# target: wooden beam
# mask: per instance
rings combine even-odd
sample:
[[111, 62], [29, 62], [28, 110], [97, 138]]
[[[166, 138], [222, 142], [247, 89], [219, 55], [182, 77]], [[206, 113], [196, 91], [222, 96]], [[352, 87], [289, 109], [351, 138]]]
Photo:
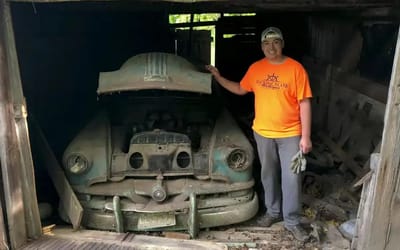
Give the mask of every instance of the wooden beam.
[[348, 87], [358, 92], [378, 101], [386, 104], [387, 99], [388, 87], [383, 84], [378, 83], [374, 81], [361, 77], [355, 74], [350, 74], [345, 72], [341, 72], [336, 68], [333, 74], [333, 80], [337, 83]]
[[[330, 9], [335, 9], [340, 8], [348, 10], [350, 9], [379, 8], [388, 8], [394, 5], [392, 1], [388, 0], [382, 0], [378, 1], [370, 0], [361, 0], [357, 1], [351, 0], [344, 0], [340, 1], [334, 0], [317, 1], [299, 0], [288, 0], [284, 1], [278, 0], [251, 0], [253, 1], [245, 0], [132, 0], [133, 4], [152, 3], [166, 3], [173, 7], [178, 6], [177, 10], [181, 9], [183, 11], [193, 10], [204, 11], [224, 11], [229, 12], [241, 10], [241, 11], [268, 10], [280, 9], [291, 10], [307, 10]], [[44, 3], [71, 2], [99, 2], [96, 0], [10, 0], [10, 2]], [[114, 0], [106, 0], [102, 2], [119, 2]]]
[[10, 77], [7, 59], [7, 28], [6, 24], [9, 20], [6, 19], [6, 10], [8, 3], [4, 0], [0, 0], [0, 153], [1, 167], [4, 189], [4, 195], [6, 215], [8, 228], [7, 228], [10, 240], [10, 248], [17, 249], [23, 245], [27, 240], [24, 208], [21, 179], [21, 160], [19, 152], [17, 133], [14, 118], [14, 110], [11, 98], [10, 87]]
[[27, 111], [22, 86], [19, 66], [16, 48], [10, 7], [8, 2], [4, 7], [6, 46], [7, 44], [6, 53], [9, 73], [10, 89], [10, 97], [13, 104], [15, 122], [16, 126], [18, 149], [21, 161], [21, 170], [22, 188], [22, 192], [24, 205], [25, 217], [27, 221], [26, 225], [28, 238], [35, 239], [41, 236], [42, 231], [39, 211], [36, 193], [34, 170], [27, 121]]
[[40, 158], [40, 162], [44, 165], [55, 187], [60, 199], [60, 202], [63, 208], [71, 222], [75, 231], [80, 228], [83, 215], [83, 209], [78, 199], [68, 181], [61, 166], [59, 165], [58, 161], [48, 143], [37, 122], [33, 121], [32, 123], [34, 128], [34, 140], [35, 146], [38, 150], [37, 156]]
[[[331, 85], [340, 85], [350, 89], [375, 100], [381, 103], [385, 104], [387, 100], [388, 87], [381, 83], [362, 77], [361, 77], [353, 72], [345, 72], [340, 69], [336, 67], [328, 68], [329, 65], [325, 65], [321, 62], [316, 62], [311, 58], [305, 57], [303, 61], [305, 66], [307, 70], [314, 79], [317, 79], [322, 82], [321, 87], [321, 92], [325, 91], [324, 90], [325, 81], [329, 80], [332, 82]], [[325, 71], [325, 75], [321, 74]]]
[[359, 223], [365, 225], [358, 233], [357, 249], [397, 249], [400, 244], [400, 239], [398, 236], [400, 232], [400, 225], [399, 214], [400, 201], [399, 199], [400, 191], [398, 187], [400, 182], [400, 135], [399, 131], [400, 125], [400, 33], [399, 31], [391, 78], [385, 116], [385, 122], [382, 140], [382, 145], [379, 162], [375, 173], [372, 177], [370, 182], [374, 184], [369, 191], [367, 199], [371, 201], [365, 209], [363, 218], [360, 218]]

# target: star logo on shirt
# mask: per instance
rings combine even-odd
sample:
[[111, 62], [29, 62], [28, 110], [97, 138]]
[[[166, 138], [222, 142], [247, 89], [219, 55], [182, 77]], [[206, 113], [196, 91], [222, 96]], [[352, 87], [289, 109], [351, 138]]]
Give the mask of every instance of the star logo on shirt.
[[271, 74], [273, 75], [268, 75], [267, 77], [267, 81], [276, 82], [278, 82], [278, 77], [280, 77], [274, 74], [276, 73]]

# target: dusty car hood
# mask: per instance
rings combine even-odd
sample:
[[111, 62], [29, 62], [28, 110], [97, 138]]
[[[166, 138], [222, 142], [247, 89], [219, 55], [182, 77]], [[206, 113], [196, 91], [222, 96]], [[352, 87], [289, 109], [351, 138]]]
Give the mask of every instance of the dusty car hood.
[[124, 63], [119, 70], [110, 72], [101, 72], [99, 78], [99, 84], [97, 92], [99, 94], [124, 91], [151, 89], [159, 89], [206, 93], [211, 94], [211, 74], [199, 72], [193, 65], [183, 58], [172, 54], [154, 52], [152, 53], [146, 53], [137, 55], [131, 58]]

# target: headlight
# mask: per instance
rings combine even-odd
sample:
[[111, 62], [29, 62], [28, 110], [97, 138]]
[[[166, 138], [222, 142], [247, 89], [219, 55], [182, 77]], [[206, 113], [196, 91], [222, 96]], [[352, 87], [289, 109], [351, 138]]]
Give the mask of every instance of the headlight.
[[138, 152], [134, 152], [130, 157], [129, 159], [129, 163], [131, 167], [135, 169], [139, 169], [143, 165], [144, 161], [144, 158], [142, 154]]
[[66, 167], [69, 172], [73, 174], [81, 174], [85, 172], [90, 166], [90, 164], [87, 158], [81, 154], [72, 154], [67, 158]]
[[227, 163], [230, 168], [236, 171], [240, 171], [244, 170], [248, 168], [250, 164], [249, 164], [247, 155], [245, 151], [241, 149], [235, 149], [231, 151], [227, 157]]
[[191, 159], [189, 153], [188, 153], [184, 151], [180, 152], [179, 152], [176, 159], [177, 163], [177, 165], [181, 168], [187, 168], [189, 165], [191, 161]]

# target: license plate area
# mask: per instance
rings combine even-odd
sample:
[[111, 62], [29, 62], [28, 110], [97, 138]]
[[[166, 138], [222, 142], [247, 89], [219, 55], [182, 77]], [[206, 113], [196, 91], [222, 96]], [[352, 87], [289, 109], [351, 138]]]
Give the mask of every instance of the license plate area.
[[138, 226], [137, 226], [139, 230], [146, 229], [156, 228], [161, 227], [173, 226], [176, 225], [176, 218], [174, 214], [168, 213], [144, 213], [139, 216], [138, 222]]

